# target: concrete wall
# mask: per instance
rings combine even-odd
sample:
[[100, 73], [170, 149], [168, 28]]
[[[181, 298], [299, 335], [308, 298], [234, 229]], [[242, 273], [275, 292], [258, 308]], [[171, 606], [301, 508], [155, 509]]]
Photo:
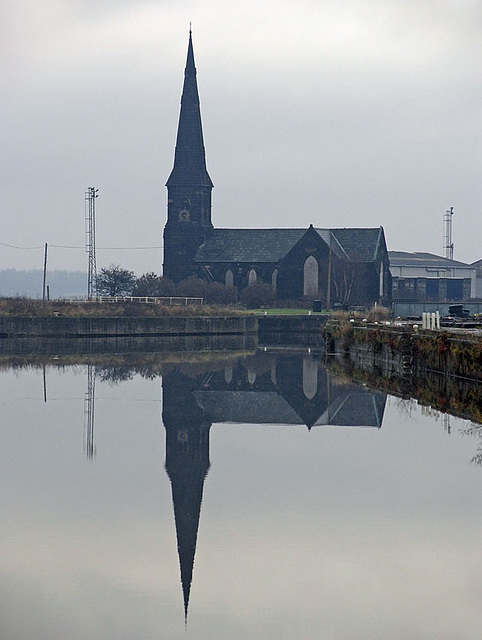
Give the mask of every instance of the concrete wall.
[[0, 317], [0, 339], [26, 337], [59, 338], [134, 337], [165, 336], [255, 334], [257, 330], [257, 318], [253, 316], [243, 316], [221, 317], [199, 316], [173, 317], [164, 317], [80, 317], [76, 318], [68, 317]]
[[321, 337], [322, 328], [326, 322], [327, 316], [321, 315], [299, 315], [295, 316], [267, 315], [258, 317], [259, 334], [270, 333], [286, 334], [301, 333], [313, 333], [317, 334]]
[[0, 317], [0, 355], [9, 355], [56, 354], [147, 353], [182, 351], [253, 351], [257, 345], [257, 319], [252, 316], [240, 317], [188, 317], [142, 318], [26, 318], [16, 318]]
[[315, 315], [291, 316], [271, 316], [267, 315], [258, 317], [258, 344], [264, 346], [283, 346], [287, 347], [300, 346], [319, 348], [323, 345], [323, 337], [322, 328], [325, 322], [327, 316]]

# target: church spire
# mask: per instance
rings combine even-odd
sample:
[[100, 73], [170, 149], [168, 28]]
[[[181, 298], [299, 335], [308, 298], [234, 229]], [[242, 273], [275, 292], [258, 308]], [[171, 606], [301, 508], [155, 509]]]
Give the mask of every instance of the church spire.
[[189, 40], [183, 87], [175, 153], [174, 166], [166, 184], [169, 187], [192, 187], [197, 186], [212, 187], [213, 184], [207, 170], [205, 156], [198, 89], [197, 84], [191, 28], [189, 34]]
[[163, 377], [163, 421], [166, 432], [166, 455], [165, 468], [171, 482], [172, 494], [185, 618], [187, 618], [202, 500], [204, 483], [210, 465], [209, 458], [209, 431], [212, 423], [205, 419], [203, 411], [197, 402], [194, 393], [199, 384], [199, 380], [190, 378], [174, 369]]
[[198, 268], [194, 261], [196, 253], [212, 232], [213, 226], [211, 218], [211, 194], [213, 185], [206, 167], [199, 99], [191, 31], [190, 32], [178, 128], [173, 169], [166, 184], [168, 193], [167, 222], [164, 229], [164, 275], [176, 282], [198, 274]]

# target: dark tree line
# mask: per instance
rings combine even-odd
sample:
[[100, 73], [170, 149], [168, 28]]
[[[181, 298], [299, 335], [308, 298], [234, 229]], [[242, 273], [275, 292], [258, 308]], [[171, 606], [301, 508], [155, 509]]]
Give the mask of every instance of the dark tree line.
[[176, 284], [168, 278], [151, 272], [146, 273], [138, 277], [131, 271], [124, 269], [118, 265], [112, 264], [110, 266], [99, 271], [96, 282], [98, 295], [103, 296], [169, 297], [174, 296], [203, 298], [204, 302], [208, 304], [219, 304], [228, 305], [240, 302], [249, 308], [253, 308], [270, 304], [273, 300], [273, 293], [270, 285], [259, 282], [247, 287], [240, 292], [235, 287], [227, 287], [221, 284], [204, 280], [193, 276]]

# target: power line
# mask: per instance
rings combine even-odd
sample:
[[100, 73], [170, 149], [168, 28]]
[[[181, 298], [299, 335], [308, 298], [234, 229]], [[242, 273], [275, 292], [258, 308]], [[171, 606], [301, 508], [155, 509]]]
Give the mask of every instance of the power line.
[[0, 241], [0, 245], [10, 248], [12, 248], [22, 250], [33, 250], [44, 249], [44, 245], [40, 246], [30, 247], [24, 247], [8, 244], [1, 242]]
[[[163, 249], [163, 244], [158, 246], [152, 246], [130, 247], [97, 247], [97, 250], [101, 250], [105, 251], [112, 250], [152, 250]], [[0, 242], [0, 245], [3, 246], [20, 250], [37, 250], [44, 249], [44, 245], [39, 246], [27, 247], [18, 246]], [[53, 244], [49, 243], [49, 247], [64, 249], [81, 250], [85, 250], [84, 246], [61, 245]]]
[[98, 249], [103, 250], [152, 250], [159, 249], [163, 248], [163, 244], [159, 246], [135, 247], [98, 247]]

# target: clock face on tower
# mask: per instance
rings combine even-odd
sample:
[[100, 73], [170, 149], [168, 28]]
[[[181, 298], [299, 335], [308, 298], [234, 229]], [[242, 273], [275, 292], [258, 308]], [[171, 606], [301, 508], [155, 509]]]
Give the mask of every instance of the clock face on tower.
[[190, 217], [190, 214], [188, 210], [184, 209], [183, 208], [180, 212], [179, 210], [179, 220], [182, 221], [189, 221]]

